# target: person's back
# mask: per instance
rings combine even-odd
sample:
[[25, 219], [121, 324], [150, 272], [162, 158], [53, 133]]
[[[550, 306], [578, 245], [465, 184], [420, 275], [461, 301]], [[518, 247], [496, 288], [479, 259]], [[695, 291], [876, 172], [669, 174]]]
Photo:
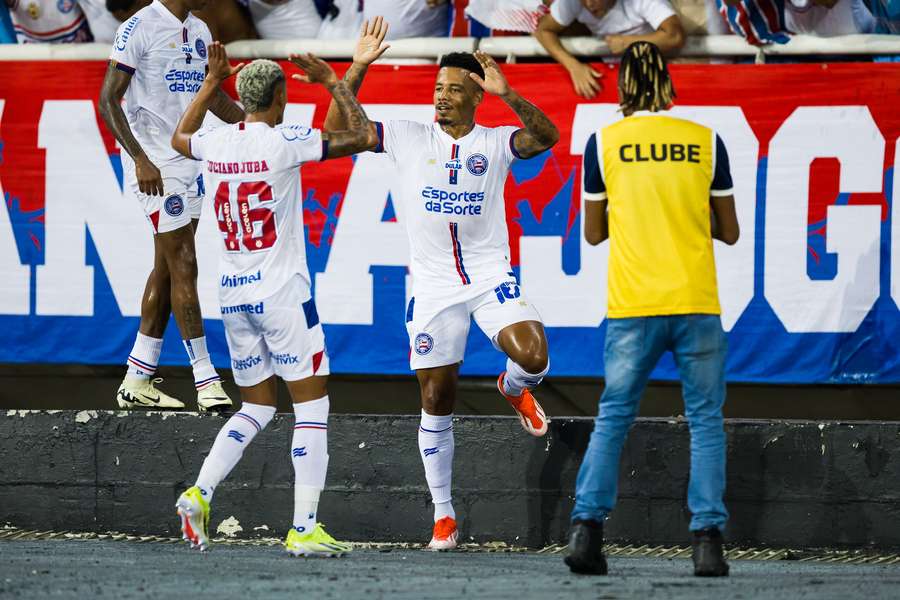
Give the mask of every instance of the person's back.
[[727, 576], [729, 569], [724, 559], [721, 532], [729, 516], [724, 503], [726, 447], [722, 411], [725, 395], [725, 364], [727, 340], [721, 325], [712, 242], [713, 237], [732, 245], [739, 235], [725, 145], [711, 129], [666, 114], [676, 94], [660, 48], [644, 40], [630, 45], [624, 53], [618, 79], [619, 105], [626, 118], [590, 136], [585, 149], [583, 194], [586, 242], [596, 245], [609, 238], [608, 311], [603, 355], [605, 384], [594, 429], [577, 479], [567, 564], [576, 573], [607, 574], [603, 551], [603, 524], [616, 504], [619, 460], [627, 432], [637, 414], [641, 396], [653, 370], [664, 353], [671, 351], [682, 379], [685, 410], [691, 437], [691, 468], [687, 495], [695, 576]]
[[263, 300], [278, 291], [295, 275], [301, 275], [306, 286], [311, 285], [305, 258], [299, 167], [302, 163], [322, 159], [323, 146], [320, 132], [301, 125], [279, 125], [274, 128], [263, 122], [241, 122], [236, 124], [199, 130], [192, 140], [192, 153], [204, 162], [206, 183], [214, 199], [213, 209], [223, 241], [220, 258], [220, 297], [223, 313], [231, 307], [241, 307]]
[[[670, 314], [720, 314], [710, 224], [710, 193], [731, 194], [727, 157], [716, 157], [717, 135], [707, 127], [662, 113], [638, 112], [598, 132], [596, 143], [608, 200], [610, 237], [609, 284], [609, 316], [613, 318]], [[720, 181], [713, 181], [717, 165]]]

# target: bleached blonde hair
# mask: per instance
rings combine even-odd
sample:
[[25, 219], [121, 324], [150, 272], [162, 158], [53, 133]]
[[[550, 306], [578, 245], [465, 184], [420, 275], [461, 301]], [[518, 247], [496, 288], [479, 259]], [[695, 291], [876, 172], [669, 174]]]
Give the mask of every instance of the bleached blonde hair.
[[264, 111], [271, 107], [274, 97], [275, 90], [278, 84], [285, 81], [285, 76], [281, 67], [275, 61], [264, 59], [258, 59], [253, 61], [241, 70], [237, 78], [237, 92], [246, 112], [255, 113]]

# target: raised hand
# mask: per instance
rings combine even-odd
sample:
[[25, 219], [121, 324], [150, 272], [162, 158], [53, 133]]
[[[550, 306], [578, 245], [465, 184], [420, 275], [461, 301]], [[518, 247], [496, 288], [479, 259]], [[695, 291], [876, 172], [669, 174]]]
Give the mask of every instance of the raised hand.
[[500, 96], [506, 96], [510, 91], [510, 87], [506, 79], [495, 60], [487, 54], [481, 51], [476, 51], [474, 55], [476, 59], [483, 68], [485, 75], [484, 79], [474, 73], [470, 73], [470, 77], [485, 91], [492, 94]]
[[244, 62], [232, 67], [230, 64], [223, 44], [217, 41], [213, 41], [208, 48], [208, 76], [218, 81], [222, 81], [240, 72], [244, 66]]
[[388, 31], [388, 23], [384, 20], [382, 16], [378, 16], [372, 21], [365, 21], [362, 26], [359, 39], [352, 58], [353, 62], [368, 66], [380, 57], [391, 46], [383, 42]]
[[310, 53], [305, 54], [294, 54], [289, 57], [290, 62], [305, 72], [305, 75], [293, 74], [292, 78], [299, 81], [307, 83], [319, 83], [327, 87], [332, 86], [338, 83], [338, 79], [334, 71], [328, 63]]

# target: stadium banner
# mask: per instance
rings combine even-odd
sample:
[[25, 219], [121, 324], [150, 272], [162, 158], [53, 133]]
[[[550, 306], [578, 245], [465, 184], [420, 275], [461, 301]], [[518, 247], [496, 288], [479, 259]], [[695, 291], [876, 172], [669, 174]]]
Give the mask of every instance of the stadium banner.
[[[900, 136], [900, 64], [808, 64], [804, 65], [676, 65], [672, 69], [678, 95], [675, 113], [715, 128], [729, 149], [742, 236], [733, 248], [715, 242], [724, 327], [729, 333], [728, 380], [779, 383], [900, 383], [900, 211], [893, 172]], [[138, 328], [141, 295], [152, 263], [152, 233], [136, 201], [123, 194], [120, 153], [97, 113], [97, 99], [106, 64], [93, 62], [5, 62], [0, 93], [0, 264], [0, 362], [123, 364]], [[550, 152], [513, 164], [505, 192], [513, 264], [525, 292], [541, 312], [549, 335], [552, 375], [602, 376], [608, 244], [593, 247], [584, 242], [580, 195], [581, 156], [588, 134], [617, 118], [615, 67], [602, 65], [604, 90], [593, 102], [576, 97], [564, 69], [554, 64], [504, 65], [512, 86], [547, 112], [562, 132], [560, 141]], [[305, 224], [318, 311], [324, 323], [333, 372], [399, 374], [409, 373], [404, 313], [409, 286], [407, 245], [402, 206], [391, 197], [392, 183], [398, 176], [386, 156], [370, 153], [302, 167]], [[371, 118], [431, 121], [434, 66], [374, 66], [360, 95]], [[216, 366], [229, 365], [217, 300], [216, 258], [221, 240], [208, 200], [197, 236], [200, 293], [210, 346]], [[288, 120], [322, 126], [329, 97], [324, 89], [290, 81]], [[494, 375], [503, 368], [504, 359], [473, 325], [463, 374]], [[477, 115], [483, 125], [516, 124], [518, 119], [499, 98], [487, 97]], [[173, 320], [166, 335], [161, 364], [188, 364]], [[653, 375], [657, 379], [677, 378], [675, 363], [667, 355]]]

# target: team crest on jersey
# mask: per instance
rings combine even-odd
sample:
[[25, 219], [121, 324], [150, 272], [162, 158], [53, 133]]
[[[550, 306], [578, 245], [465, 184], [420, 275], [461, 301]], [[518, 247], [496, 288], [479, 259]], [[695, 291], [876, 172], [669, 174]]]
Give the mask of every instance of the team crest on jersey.
[[62, 13], [66, 14], [70, 12], [74, 9], [75, 5], [75, 0], [58, 0], [57, 5], [58, 10]]
[[26, 8], [27, 12], [31, 19], [37, 20], [41, 15], [41, 10], [39, 5], [34, 2], [30, 2]]
[[480, 153], [476, 153], [469, 156], [466, 162], [467, 169], [472, 175], [479, 176], [483, 175], [488, 169], [488, 161], [487, 157]]
[[198, 38], [195, 43], [195, 48], [198, 55], [202, 58], [207, 58], [207, 52], [205, 44], [202, 39]]
[[428, 333], [419, 333], [414, 340], [414, 350], [419, 355], [426, 355], [432, 351], [434, 343], [433, 339]]
[[167, 214], [173, 217], [177, 217], [183, 213], [185, 207], [183, 198], [179, 195], [175, 194], [166, 198], [164, 202], [164, 209]]

